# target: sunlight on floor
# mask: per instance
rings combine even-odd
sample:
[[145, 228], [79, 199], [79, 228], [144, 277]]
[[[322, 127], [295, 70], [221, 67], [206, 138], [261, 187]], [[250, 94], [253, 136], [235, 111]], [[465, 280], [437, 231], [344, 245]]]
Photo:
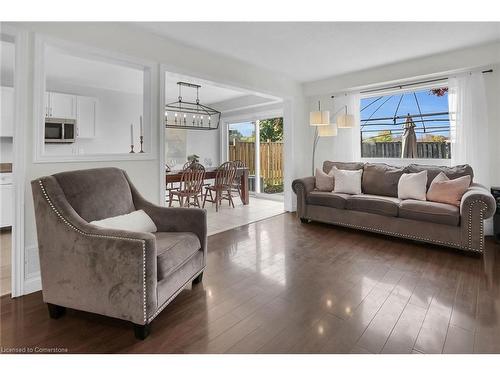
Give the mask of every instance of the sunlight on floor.
[[283, 202], [251, 197], [249, 205], [244, 206], [238, 198], [235, 199], [235, 208], [230, 207], [226, 201], [224, 201], [222, 207], [219, 208], [219, 212], [216, 212], [215, 207], [208, 202], [206, 206], [208, 219], [208, 235], [212, 235], [221, 232], [244, 225], [267, 218], [280, 214], [284, 212]]

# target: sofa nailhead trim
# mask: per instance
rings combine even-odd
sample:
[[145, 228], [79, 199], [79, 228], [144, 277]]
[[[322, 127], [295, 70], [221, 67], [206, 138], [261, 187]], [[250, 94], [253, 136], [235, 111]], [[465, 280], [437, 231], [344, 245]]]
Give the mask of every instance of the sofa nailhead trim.
[[143, 320], [145, 324], [147, 321], [146, 284], [146, 245], [145, 240], [136, 239], [134, 238], [114, 236], [94, 234], [85, 232], [79, 229], [68, 221], [55, 207], [49, 197], [41, 180], [39, 180], [39, 184], [43, 195], [51, 208], [56, 214], [65, 224], [78, 233], [87, 237], [104, 238], [125, 240], [138, 241], [142, 242], [142, 257], [143, 263], [142, 272], [143, 294]]

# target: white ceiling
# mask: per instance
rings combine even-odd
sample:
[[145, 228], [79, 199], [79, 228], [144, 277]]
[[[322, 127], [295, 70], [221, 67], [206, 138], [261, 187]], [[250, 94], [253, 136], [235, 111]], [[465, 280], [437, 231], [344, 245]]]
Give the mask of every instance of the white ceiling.
[[219, 54], [241, 60], [260, 67], [283, 73], [296, 80], [303, 82], [310, 81], [378, 66], [500, 40], [500, 23], [454, 22], [327, 22], [262, 22], [142, 22], [135, 25], [147, 30], [194, 47], [205, 49]]

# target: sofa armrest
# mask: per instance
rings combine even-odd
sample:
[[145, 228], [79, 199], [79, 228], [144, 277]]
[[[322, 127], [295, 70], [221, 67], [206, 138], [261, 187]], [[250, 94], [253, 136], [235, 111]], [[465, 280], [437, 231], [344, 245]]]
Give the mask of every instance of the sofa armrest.
[[484, 220], [490, 218], [494, 213], [496, 209], [496, 203], [494, 198], [486, 187], [477, 183], [473, 183], [462, 197], [460, 206], [462, 243], [469, 249], [475, 251], [484, 252]]
[[62, 190], [53, 176], [32, 180], [32, 190], [34, 201], [44, 301], [59, 305], [131, 321], [137, 324], [145, 324], [149, 316], [155, 313], [157, 306], [156, 288], [157, 284], [156, 239], [151, 233], [134, 232], [101, 228], [88, 223], [77, 214], [66, 199]]
[[297, 216], [301, 218], [305, 218], [306, 212], [306, 198], [308, 193], [315, 189], [315, 177], [312, 176], [296, 179], [292, 182], [292, 189], [295, 193], [297, 197]]
[[460, 210], [461, 216], [471, 213], [476, 213], [477, 209], [475, 209], [477, 205], [481, 206], [480, 208], [483, 214], [483, 219], [487, 219], [493, 216], [495, 212], [496, 208], [496, 202], [494, 198], [488, 189], [484, 186], [480, 184], [473, 183], [465, 193], [461, 199]]

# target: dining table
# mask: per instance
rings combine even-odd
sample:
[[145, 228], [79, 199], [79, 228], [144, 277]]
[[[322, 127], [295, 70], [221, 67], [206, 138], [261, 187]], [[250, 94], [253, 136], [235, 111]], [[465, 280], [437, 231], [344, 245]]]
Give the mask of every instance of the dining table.
[[[249, 205], [249, 171], [248, 167], [240, 167], [236, 169], [236, 178], [240, 179], [241, 199], [244, 205]], [[167, 186], [171, 183], [181, 182], [182, 170], [166, 170], [166, 184]], [[210, 180], [215, 179], [217, 172], [217, 167], [207, 168], [206, 167], [204, 180]]]

